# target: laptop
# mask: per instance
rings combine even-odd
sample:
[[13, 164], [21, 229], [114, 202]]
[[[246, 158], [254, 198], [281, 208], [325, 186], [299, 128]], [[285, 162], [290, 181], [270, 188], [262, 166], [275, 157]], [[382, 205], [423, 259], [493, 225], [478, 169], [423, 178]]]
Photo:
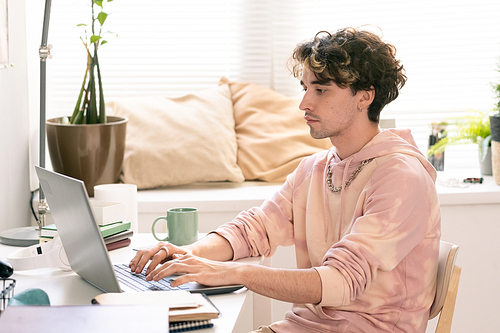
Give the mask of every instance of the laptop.
[[[131, 273], [126, 264], [112, 264], [98, 225], [95, 219], [87, 192], [83, 181], [79, 180], [36, 166], [36, 171], [50, 209], [52, 216], [72, 270], [89, 283], [105, 292], [129, 292], [163, 290], [171, 290], [169, 282], [176, 278], [176, 276], [167, 277], [158, 282], [145, 281], [144, 274]], [[242, 285], [219, 286], [213, 287], [200, 284], [193, 282], [189, 282], [178, 288], [192, 292], [203, 293], [208, 295], [228, 293], [240, 289]]]

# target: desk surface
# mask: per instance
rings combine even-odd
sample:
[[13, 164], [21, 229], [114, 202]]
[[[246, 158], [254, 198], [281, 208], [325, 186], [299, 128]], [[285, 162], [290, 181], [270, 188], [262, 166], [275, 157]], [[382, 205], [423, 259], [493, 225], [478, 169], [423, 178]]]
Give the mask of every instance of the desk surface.
[[[39, 288], [45, 291], [49, 296], [51, 305], [90, 305], [93, 297], [103, 292], [86, 282], [75, 273], [71, 271], [65, 272], [57, 268], [41, 268], [41, 269], [22, 271], [17, 271], [12, 276], [16, 281], [15, 294], [30, 288]], [[210, 296], [211, 301], [220, 309], [222, 315], [220, 318], [213, 320], [214, 326], [212, 329], [206, 329], [202, 332], [231, 332], [237, 324], [237, 321], [241, 314], [246, 299], [252, 293], [244, 289], [233, 293], [221, 295]], [[129, 262], [134, 254], [133, 248], [155, 244], [156, 240], [149, 234], [135, 234], [132, 239], [132, 244], [128, 247], [115, 250], [109, 252], [112, 263], [120, 263]], [[0, 258], [5, 258], [11, 253], [22, 248], [3, 245], [0, 244]], [[251, 264], [260, 264], [260, 258], [250, 258], [242, 261]]]

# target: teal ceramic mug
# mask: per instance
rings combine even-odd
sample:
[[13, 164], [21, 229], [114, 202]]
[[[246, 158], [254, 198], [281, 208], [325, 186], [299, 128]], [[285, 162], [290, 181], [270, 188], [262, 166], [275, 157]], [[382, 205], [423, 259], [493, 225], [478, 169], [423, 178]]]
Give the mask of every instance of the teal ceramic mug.
[[[179, 246], [191, 244], [198, 239], [198, 210], [195, 208], [172, 208], [167, 211], [167, 215], [156, 218], [152, 225], [152, 235], [159, 241], [166, 241]], [[155, 228], [158, 221], [166, 219], [167, 225], [167, 231], [168, 233], [166, 238], [162, 239], [157, 236]]]

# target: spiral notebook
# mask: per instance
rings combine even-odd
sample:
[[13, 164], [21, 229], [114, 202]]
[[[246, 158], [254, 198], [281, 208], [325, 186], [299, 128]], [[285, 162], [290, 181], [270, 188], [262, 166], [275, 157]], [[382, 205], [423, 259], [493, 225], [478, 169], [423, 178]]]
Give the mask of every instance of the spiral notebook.
[[198, 321], [190, 321], [180, 322], [170, 323], [169, 328], [169, 332], [172, 333], [182, 332], [195, 330], [200, 329], [209, 328], [213, 327], [213, 323], [209, 320], [202, 320]]

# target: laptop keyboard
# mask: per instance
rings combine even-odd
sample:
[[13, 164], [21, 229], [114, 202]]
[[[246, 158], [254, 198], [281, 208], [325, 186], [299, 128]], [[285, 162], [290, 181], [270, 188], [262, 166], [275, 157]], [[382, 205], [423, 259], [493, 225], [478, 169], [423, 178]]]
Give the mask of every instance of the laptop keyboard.
[[145, 272], [146, 268], [144, 268], [143, 272], [138, 274], [131, 272], [129, 267], [125, 264], [114, 264], [113, 267], [117, 278], [119, 282], [123, 284], [136, 291], [154, 291], [177, 290], [186, 290], [189, 288], [187, 286], [171, 287], [169, 283], [173, 281], [173, 279], [165, 278], [157, 282], [155, 281], [146, 281]]

